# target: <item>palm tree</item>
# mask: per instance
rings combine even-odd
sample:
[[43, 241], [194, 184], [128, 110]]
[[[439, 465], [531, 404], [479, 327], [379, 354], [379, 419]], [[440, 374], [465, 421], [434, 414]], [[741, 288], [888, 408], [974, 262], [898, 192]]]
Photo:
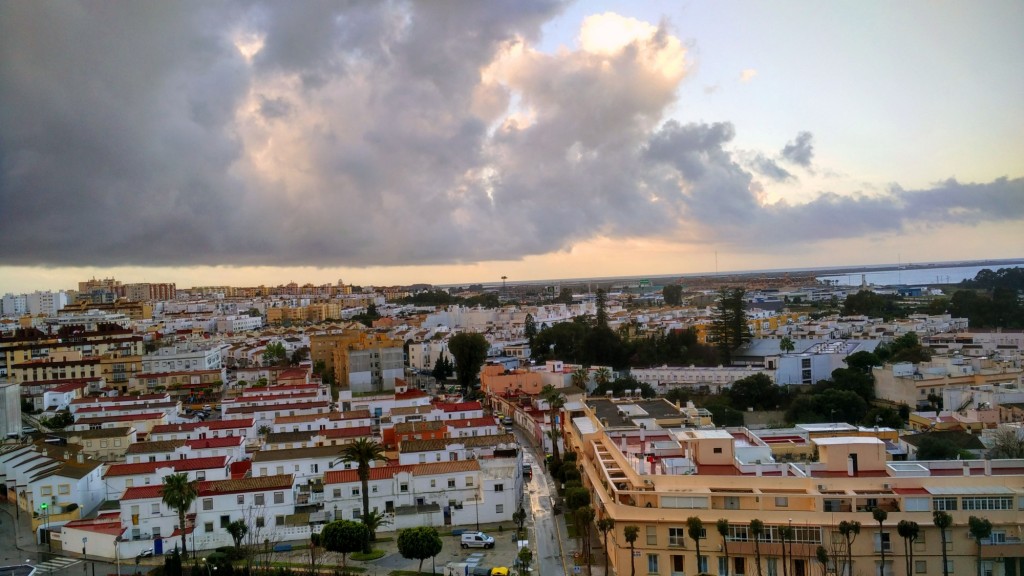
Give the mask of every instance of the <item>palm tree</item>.
[[947, 560], [947, 552], [946, 548], [947, 540], [946, 530], [952, 525], [952, 516], [944, 511], [937, 510], [933, 512], [933, 520], [936, 527], [940, 529], [940, 533], [942, 550], [943, 576], [949, 576]]
[[701, 519], [698, 517], [692, 516], [686, 519], [687, 529], [687, 533], [690, 538], [694, 540], [696, 549], [697, 563], [697, 572], [701, 573], [700, 564], [701, 553], [700, 542], [703, 530], [703, 525]]
[[582, 548], [587, 568], [588, 574], [591, 574], [591, 561], [590, 554], [591, 550], [590, 541], [590, 530], [596, 514], [594, 508], [590, 506], [586, 506], [576, 511], [577, 527], [577, 532], [581, 535], [582, 541]]
[[786, 336], [781, 339], [779, 346], [780, 350], [787, 353], [792, 352], [795, 348], [794, 341], [788, 336]]
[[[370, 538], [366, 544], [366, 548], [370, 547], [369, 541], [375, 540], [375, 530], [370, 526], [369, 507], [369, 489], [368, 485], [371, 463], [376, 462], [386, 462], [387, 460], [383, 446], [371, 438], [364, 437], [344, 446], [341, 456], [342, 461], [356, 464], [358, 476], [361, 482], [362, 506], [362, 518], [364, 523], [370, 531]], [[372, 550], [365, 550], [366, 554]]]
[[611, 381], [612, 373], [610, 369], [606, 367], [601, 367], [595, 371], [594, 377], [595, 379], [595, 383], [599, 386], [605, 385]]
[[905, 549], [906, 574], [912, 574], [913, 562], [913, 544], [919, 535], [919, 527], [917, 523], [912, 521], [902, 520], [897, 524], [897, 533], [904, 539]]
[[541, 397], [549, 404], [549, 416], [551, 423], [552, 447], [552, 456], [554, 461], [561, 461], [558, 446], [558, 429], [557, 416], [561, 409], [565, 404], [565, 397], [556, 389], [550, 385], [545, 385], [541, 391]]
[[639, 531], [639, 527], [633, 525], [629, 525], [624, 528], [624, 536], [626, 541], [629, 545], [630, 550], [631, 570], [631, 576], [636, 576], [634, 550], [635, 552], [635, 543], [638, 537]]
[[978, 576], [982, 576], [982, 540], [990, 537], [992, 532], [993, 527], [992, 523], [988, 519], [975, 517], [973, 515], [969, 517], [969, 531], [972, 538], [974, 538], [977, 544], [977, 568]]
[[248, 527], [244, 520], [239, 519], [231, 522], [225, 528], [232, 538], [236, 549], [240, 549], [242, 541], [248, 532]]
[[607, 516], [598, 520], [597, 525], [598, 530], [602, 533], [603, 538], [605, 555], [604, 574], [608, 575], [608, 564], [609, 560], [608, 547], [608, 534], [614, 527], [614, 520], [610, 517]]
[[376, 510], [371, 510], [368, 514], [364, 515], [363, 522], [370, 531], [370, 537], [371, 541], [375, 541], [375, 534], [378, 529], [391, 524], [391, 520], [383, 513]]
[[872, 511], [872, 516], [879, 526], [878, 535], [878, 539], [881, 561], [879, 567], [879, 576], [884, 576], [885, 552], [886, 544], [883, 538], [883, 524], [887, 517], [887, 512], [879, 507], [875, 507]]
[[728, 538], [730, 527], [729, 521], [725, 518], [717, 520], [716, 525], [717, 532], [719, 533], [723, 541], [723, 548], [726, 564], [726, 572], [725, 576], [729, 576], [730, 562], [728, 543]]
[[852, 544], [856, 537], [860, 533], [861, 525], [859, 521], [843, 521], [839, 523], [838, 528], [846, 543], [846, 556], [842, 573], [846, 576], [852, 576]]
[[181, 531], [182, 557], [187, 558], [186, 537], [187, 530], [186, 517], [189, 509], [198, 496], [198, 484], [195, 480], [189, 481], [187, 473], [176, 473], [164, 477], [163, 485], [161, 491], [162, 502], [169, 507], [177, 511], [179, 520], [179, 527]]
[[586, 386], [589, 379], [589, 371], [587, 367], [581, 365], [572, 372], [571, 379], [573, 386], [586, 390]]
[[[792, 543], [793, 535], [793, 529], [789, 526], [781, 526], [779, 529], [779, 533], [781, 538], [782, 548], [782, 554], [783, 576], [787, 576], [789, 572], [788, 567], [792, 559], [791, 554], [787, 561], [787, 541]], [[791, 545], [790, 547], [790, 553], [791, 551]]]
[[758, 519], [754, 519], [750, 521], [749, 528], [750, 536], [754, 539], [755, 549], [755, 559], [758, 576], [763, 576], [759, 543], [765, 531], [764, 523]]

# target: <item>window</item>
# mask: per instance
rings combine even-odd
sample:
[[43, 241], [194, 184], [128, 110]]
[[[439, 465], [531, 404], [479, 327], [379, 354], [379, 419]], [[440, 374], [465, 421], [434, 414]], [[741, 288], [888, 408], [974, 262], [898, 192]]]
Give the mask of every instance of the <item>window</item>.
[[658, 554], [648, 554], [647, 556], [648, 574], [657, 574], [659, 570], [658, 565]]
[[1013, 506], [1013, 498], [1008, 496], [1003, 497], [963, 497], [963, 510], [1010, 510]]
[[378, 491], [378, 487], [377, 485], [373, 485], [371, 488], [371, 493], [377, 493]]
[[161, 531], [159, 526], [154, 526], [153, 529], [152, 535], [154, 539], [160, 539], [161, 535]]
[[333, 495], [334, 499], [341, 498], [341, 489], [336, 487], [333, 491]]
[[657, 527], [652, 525], [648, 525], [645, 527], [646, 531], [646, 542], [648, 546], [657, 546]]
[[282, 466], [277, 466], [276, 469], [276, 473], [277, 475], [281, 475], [284, 474], [284, 467]]
[[236, 504], [240, 506], [244, 505], [244, 494], [240, 494], [236, 496]]
[[361, 509], [359, 508], [354, 508], [352, 511], [352, 518], [353, 520], [357, 520], [360, 518], [361, 514]]
[[779, 576], [778, 565], [779, 558], [769, 557], [766, 564], [767, 566], [767, 576]]
[[264, 494], [255, 494], [254, 497], [254, 504], [257, 506], [261, 506], [265, 505], [265, 498]]
[[937, 511], [957, 511], [957, 497], [938, 497], [933, 499], [933, 509]]
[[153, 503], [151, 506], [151, 514], [157, 515], [160, 514], [160, 503]]
[[497, 484], [495, 484], [494, 489], [495, 492], [503, 492], [503, 484], [499, 483]]
[[721, 454], [723, 453], [723, 449], [720, 447], [717, 447], [713, 448], [713, 453], [716, 454]]
[[745, 558], [741, 557], [733, 557], [733, 569], [732, 573], [737, 575], [746, 574], [745, 563]]
[[668, 540], [669, 546], [676, 547], [681, 547], [685, 546], [686, 532], [685, 528], [677, 527], [670, 527], [668, 530], [669, 536]]
[[273, 495], [273, 500], [275, 504], [283, 504], [284, 502], [284, 493], [282, 492], [275, 492]]
[[408, 490], [408, 484], [407, 482], [404, 482], [400, 483], [400, 492], [404, 493], [409, 491]]
[[255, 524], [257, 528], [261, 528], [265, 526], [265, 520], [263, 516], [258, 516], [257, 515]]
[[728, 538], [731, 541], [749, 541], [748, 526], [746, 525], [742, 525], [730, 524]]
[[285, 516], [283, 515], [278, 515], [276, 516], [275, 517], [275, 526], [283, 526], [285, 523]]
[[503, 514], [503, 504], [497, 504], [496, 507], [496, 513], [499, 514]]
[[196, 479], [200, 481], [204, 481], [206, 479], [205, 476], [205, 471], [198, 471], [196, 475]]
[[788, 507], [788, 497], [775, 497], [775, 506], [781, 508]]
[[351, 495], [354, 496], [360, 496], [361, 492], [361, 490], [359, 487], [355, 487], [351, 489]]
[[708, 557], [703, 555], [698, 557], [698, 572], [703, 573], [708, 573]]
[[685, 557], [681, 555], [670, 555], [671, 570], [673, 574], [683, 574], [685, 571]]
[[52, 496], [53, 492], [52, 490], [52, 486], [42, 486], [40, 490], [41, 491], [41, 495], [47, 497]]
[[221, 515], [220, 518], [220, 528], [225, 529], [226, 529], [228, 525], [229, 525], [231, 520], [229, 515]]
[[874, 551], [879, 552], [883, 550], [887, 552], [892, 552], [892, 547], [889, 532], [883, 532], [880, 534], [876, 532], [874, 535]]
[[447, 487], [451, 489], [455, 488], [456, 487], [456, 483], [455, 479], [454, 479], [449, 478], [447, 482]]
[[430, 483], [430, 487], [433, 488], [437, 487], [436, 486], [436, 479], [431, 479]]
[[213, 499], [211, 498], [205, 498], [203, 499], [202, 508], [204, 511], [208, 511], [213, 509]]
[[466, 483], [464, 484], [468, 487], [472, 487], [474, 484], [473, 477], [471, 476], [467, 476], [465, 477]]
[[213, 522], [205, 522], [204, 525], [204, 531], [207, 533], [211, 533], [214, 531], [214, 527]]
[[954, 561], [951, 559], [947, 559], [946, 564], [946, 573], [951, 574], [955, 574], [954, 567]]
[[728, 573], [728, 559], [724, 556], [718, 558], [718, 572], [719, 576], [726, 576]]
[[62, 495], [66, 495], [70, 494], [70, 486], [67, 484], [62, 484], [58, 486], [58, 494]]
[[922, 574], [927, 574], [927, 561], [923, 560], [915, 560], [915, 573]]

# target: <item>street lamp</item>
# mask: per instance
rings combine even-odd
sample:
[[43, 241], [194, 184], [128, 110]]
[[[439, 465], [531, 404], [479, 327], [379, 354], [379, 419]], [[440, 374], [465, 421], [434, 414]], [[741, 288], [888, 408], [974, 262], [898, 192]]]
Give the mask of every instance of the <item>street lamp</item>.
[[48, 505], [45, 501], [40, 506], [44, 516], [44, 534], [46, 534], [46, 538], [48, 547], [48, 551], [52, 553], [52, 547], [51, 540], [48, 533], [48, 520], [49, 514], [48, 509]]
[[117, 576], [121, 576], [121, 570], [119, 550], [119, 545], [121, 541], [121, 536], [119, 533], [115, 538], [114, 542], [115, 554], [115, 558], [117, 570]]

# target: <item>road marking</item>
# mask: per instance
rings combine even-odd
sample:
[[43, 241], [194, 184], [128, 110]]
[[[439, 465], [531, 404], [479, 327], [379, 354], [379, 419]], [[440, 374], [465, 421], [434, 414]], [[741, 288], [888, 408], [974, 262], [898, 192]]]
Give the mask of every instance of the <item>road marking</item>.
[[51, 572], [68, 568], [81, 563], [81, 561], [79, 560], [57, 557], [46, 561], [36, 565], [37, 571]]

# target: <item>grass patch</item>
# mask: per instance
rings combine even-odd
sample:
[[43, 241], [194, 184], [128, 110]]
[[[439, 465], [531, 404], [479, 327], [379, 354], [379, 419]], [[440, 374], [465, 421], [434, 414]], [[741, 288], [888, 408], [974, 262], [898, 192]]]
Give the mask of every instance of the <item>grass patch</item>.
[[370, 553], [366, 553], [358, 552], [352, 553], [348, 556], [351, 560], [360, 561], [370, 561], [378, 559], [384, 556], [386, 552], [381, 549], [373, 549]]

